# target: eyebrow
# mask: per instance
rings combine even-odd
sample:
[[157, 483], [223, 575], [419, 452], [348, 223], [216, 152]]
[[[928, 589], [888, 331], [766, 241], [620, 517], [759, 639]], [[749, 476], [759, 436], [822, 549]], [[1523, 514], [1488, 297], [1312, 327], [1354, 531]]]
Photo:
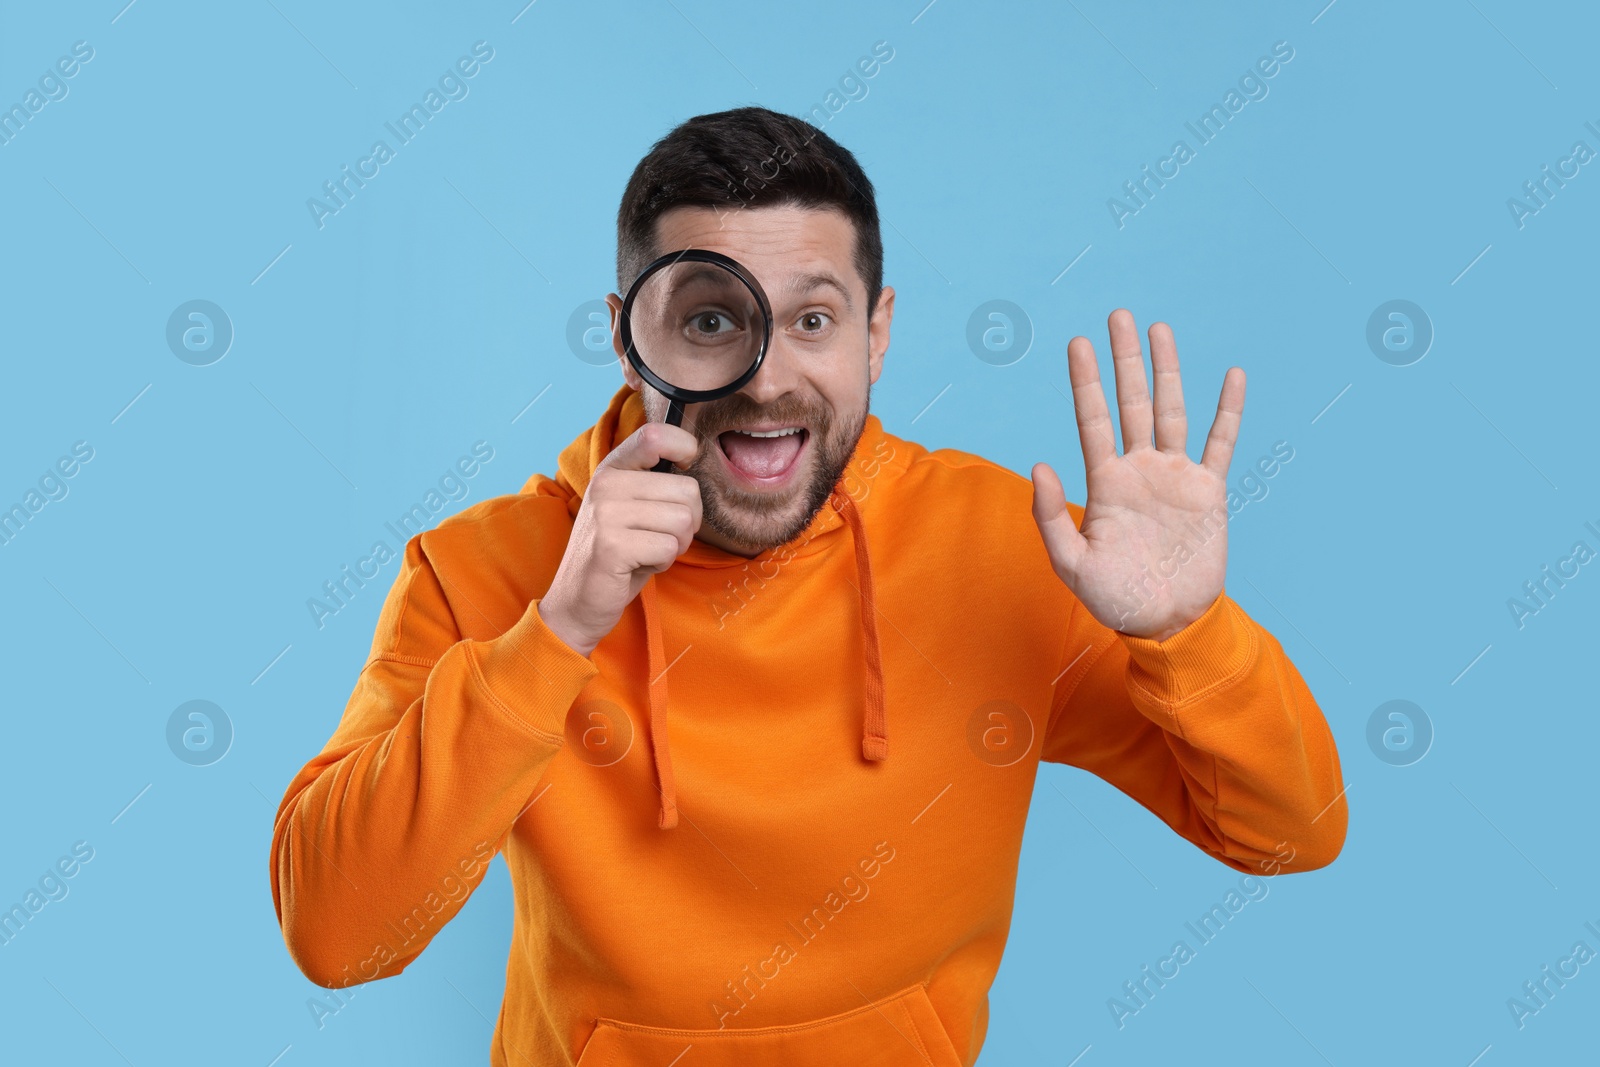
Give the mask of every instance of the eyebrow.
[[714, 285], [738, 285], [738, 278], [723, 268], [707, 265], [700, 265], [686, 272], [677, 272], [670, 277], [669, 297], [675, 296], [690, 288], [703, 283], [710, 283]]
[[820, 288], [830, 288], [839, 293], [848, 311], [855, 311], [854, 304], [849, 290], [834, 275], [827, 273], [806, 273], [793, 279], [786, 290], [791, 293], [805, 293]]
[[691, 270], [675, 272], [671, 277], [673, 285], [672, 292], [676, 292], [692, 284], [708, 281], [719, 282], [738, 281], [735, 277], [723, 269], [707, 265], [699, 265]]

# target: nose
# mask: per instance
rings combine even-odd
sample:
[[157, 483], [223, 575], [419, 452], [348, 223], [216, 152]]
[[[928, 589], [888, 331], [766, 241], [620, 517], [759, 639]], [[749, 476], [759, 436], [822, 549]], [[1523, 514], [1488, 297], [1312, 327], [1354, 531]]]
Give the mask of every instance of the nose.
[[775, 329], [762, 362], [754, 377], [738, 391], [754, 403], [764, 406], [770, 405], [784, 395], [799, 391], [804, 379], [802, 359], [780, 331]]

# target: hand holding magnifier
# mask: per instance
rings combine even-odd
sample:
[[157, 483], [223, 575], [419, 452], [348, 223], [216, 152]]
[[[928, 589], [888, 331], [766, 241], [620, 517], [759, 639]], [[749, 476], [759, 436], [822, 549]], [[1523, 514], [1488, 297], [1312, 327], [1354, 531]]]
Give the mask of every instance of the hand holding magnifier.
[[[716, 400], [741, 388], [757, 373], [769, 345], [773, 325], [769, 302], [755, 277], [738, 262], [721, 253], [700, 249], [688, 249], [663, 255], [647, 266], [630, 287], [620, 313], [619, 330], [627, 358], [641, 377], [670, 400], [665, 423], [681, 427], [685, 404]], [[662, 459], [653, 472], [674, 472], [672, 460]]]

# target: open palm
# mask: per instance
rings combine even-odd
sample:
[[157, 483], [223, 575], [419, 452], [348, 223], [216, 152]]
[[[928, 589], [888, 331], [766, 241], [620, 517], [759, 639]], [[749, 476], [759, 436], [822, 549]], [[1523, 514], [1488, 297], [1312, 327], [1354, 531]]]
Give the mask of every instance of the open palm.
[[1165, 640], [1202, 615], [1224, 590], [1227, 541], [1226, 479], [1244, 408], [1245, 374], [1236, 366], [1226, 372], [1216, 415], [1199, 464], [1187, 458], [1187, 424], [1176, 348], [1170, 328], [1159, 322], [1149, 328], [1153, 391], [1147, 388], [1138, 332], [1131, 312], [1117, 308], [1108, 319], [1124, 452], [1118, 455], [1092, 343], [1080, 335], [1068, 344], [1069, 373], [1085, 466], [1087, 495], [1081, 529], [1072, 520], [1059, 476], [1044, 462], [1033, 466], [1033, 512], [1055, 572], [1099, 622], [1129, 635]]

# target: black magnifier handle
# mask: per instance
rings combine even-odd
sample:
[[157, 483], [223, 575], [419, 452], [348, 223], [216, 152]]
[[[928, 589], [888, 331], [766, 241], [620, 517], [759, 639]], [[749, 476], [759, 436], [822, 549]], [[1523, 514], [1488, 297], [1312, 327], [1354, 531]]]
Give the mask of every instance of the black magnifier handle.
[[[672, 426], [681, 426], [684, 413], [683, 405], [677, 400], [669, 398], [669, 407], [665, 423]], [[663, 457], [653, 469], [654, 473], [678, 473], [672, 460]]]

